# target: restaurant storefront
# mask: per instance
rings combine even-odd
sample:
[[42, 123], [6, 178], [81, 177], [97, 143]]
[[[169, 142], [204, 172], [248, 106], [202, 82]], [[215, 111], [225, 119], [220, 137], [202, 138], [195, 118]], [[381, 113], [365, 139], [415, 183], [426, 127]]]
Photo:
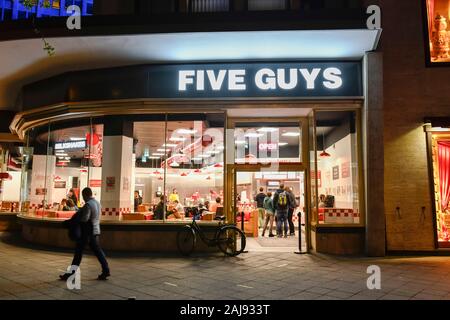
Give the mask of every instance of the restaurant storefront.
[[[79, 194], [83, 188], [90, 187], [102, 205], [102, 241], [105, 248], [129, 251], [176, 251], [175, 233], [203, 208], [200, 223], [206, 229], [216, 227], [219, 216], [225, 216], [227, 222], [234, 223], [244, 220], [244, 229], [248, 237], [261, 237], [261, 223], [254, 198], [259, 191], [274, 192], [283, 184], [294, 192], [297, 207], [292, 218], [301, 235], [303, 225], [305, 249], [324, 253], [357, 254], [366, 252], [367, 214], [366, 166], [368, 133], [369, 100], [370, 84], [368, 70], [379, 57], [369, 53], [365, 58], [343, 61], [300, 61], [194, 64], [146, 65], [73, 72], [63, 74], [25, 86], [22, 93], [25, 111], [16, 116], [10, 128], [26, 142], [20, 150], [21, 170], [16, 172], [15, 184], [3, 187], [18, 203], [23, 236], [30, 241], [47, 245], [67, 247], [71, 245], [60, 223], [73, 214], [73, 204], [64, 202], [69, 193], [77, 206], [84, 204]], [[166, 204], [162, 213], [156, 209], [162, 196]]]

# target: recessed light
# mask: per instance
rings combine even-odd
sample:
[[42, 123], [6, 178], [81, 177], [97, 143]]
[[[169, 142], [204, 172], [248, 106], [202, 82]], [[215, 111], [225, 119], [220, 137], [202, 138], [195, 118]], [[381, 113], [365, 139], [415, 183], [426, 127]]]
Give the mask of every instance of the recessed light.
[[283, 133], [282, 136], [289, 137], [296, 137], [300, 136], [300, 133], [298, 132], [285, 132], [287, 133]]
[[183, 134], [194, 134], [198, 131], [197, 130], [189, 129], [180, 129], [176, 130], [178, 132], [176, 133]]
[[280, 130], [277, 128], [264, 127], [262, 128], [257, 129], [258, 132], [274, 132]]
[[180, 137], [172, 137], [168, 140], [175, 142], [181, 142], [186, 140], [186, 138]]
[[252, 132], [248, 133], [247, 134], [246, 132], [245, 137], [252, 138], [258, 138], [264, 136], [264, 134]]

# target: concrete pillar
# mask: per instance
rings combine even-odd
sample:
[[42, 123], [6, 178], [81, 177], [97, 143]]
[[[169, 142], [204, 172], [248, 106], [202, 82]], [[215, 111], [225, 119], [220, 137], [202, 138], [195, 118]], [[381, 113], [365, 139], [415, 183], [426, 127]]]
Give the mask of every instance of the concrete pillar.
[[105, 119], [103, 143], [102, 184], [101, 193], [102, 215], [102, 219], [119, 220], [122, 213], [129, 213], [133, 211], [132, 195], [133, 191], [132, 177], [133, 165], [133, 140], [132, 135], [133, 131], [132, 122], [125, 122], [116, 117], [109, 117]]
[[384, 256], [386, 253], [386, 228], [384, 204], [384, 140], [383, 132], [384, 128], [383, 111], [383, 60], [382, 53], [378, 52], [368, 52], [364, 59], [364, 79], [365, 103], [362, 117], [363, 127], [363, 156], [365, 184], [366, 220], [366, 254], [369, 256]]

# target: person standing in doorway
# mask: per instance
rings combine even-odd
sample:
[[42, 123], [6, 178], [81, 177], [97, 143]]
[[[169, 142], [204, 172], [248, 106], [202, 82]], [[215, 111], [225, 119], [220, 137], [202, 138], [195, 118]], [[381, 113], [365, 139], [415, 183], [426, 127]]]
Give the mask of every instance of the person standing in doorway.
[[277, 219], [277, 234], [280, 239], [284, 235], [286, 239], [288, 232], [288, 212], [290, 205], [291, 207], [289, 196], [286, 191], [283, 184], [281, 184], [279, 189], [275, 193], [273, 201]]
[[289, 232], [290, 236], [295, 236], [295, 227], [293, 221], [293, 215], [297, 206], [296, 203], [295, 195], [294, 194], [292, 188], [286, 187], [285, 189], [288, 195], [290, 204], [288, 212], [288, 218]]
[[258, 224], [259, 228], [262, 228], [264, 223], [265, 217], [264, 201], [266, 197], [266, 195], [263, 191], [265, 190], [261, 187], [260, 186], [259, 192], [256, 196], [255, 199], [258, 212]]
[[[80, 227], [80, 235], [76, 242], [75, 254], [72, 262], [72, 266], [79, 267], [86, 244], [88, 244], [101, 265], [102, 273], [98, 276], [97, 280], [106, 280], [110, 275], [110, 269], [104, 253], [100, 246], [99, 240], [100, 236], [100, 225], [101, 205], [93, 196], [92, 190], [89, 188], [84, 188], [82, 191], [82, 195], [85, 205], [77, 211], [74, 218]], [[60, 279], [65, 281], [74, 273], [67, 273], [60, 275]]]
[[262, 233], [262, 237], [264, 237], [266, 229], [267, 229], [269, 223], [270, 223], [269, 228], [269, 237], [274, 237], [273, 230], [274, 218], [275, 212], [273, 203], [272, 194], [273, 193], [269, 192], [264, 200], [265, 218], [265, 220]]

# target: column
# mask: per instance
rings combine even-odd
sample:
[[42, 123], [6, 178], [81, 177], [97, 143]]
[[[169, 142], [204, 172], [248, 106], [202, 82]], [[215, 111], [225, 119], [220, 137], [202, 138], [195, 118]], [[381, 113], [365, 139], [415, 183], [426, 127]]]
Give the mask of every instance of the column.
[[365, 191], [366, 213], [366, 252], [368, 256], [384, 256], [386, 253], [386, 231], [384, 201], [384, 151], [383, 132], [384, 128], [383, 113], [383, 59], [381, 53], [371, 52], [366, 54], [364, 61], [365, 103], [363, 114], [363, 142]]
[[102, 214], [102, 219], [107, 220], [119, 220], [122, 213], [129, 213], [133, 211], [132, 194], [132, 181], [133, 155], [133, 126], [132, 122], [127, 122], [117, 117], [106, 117], [104, 126], [103, 149], [102, 182], [101, 196]]

